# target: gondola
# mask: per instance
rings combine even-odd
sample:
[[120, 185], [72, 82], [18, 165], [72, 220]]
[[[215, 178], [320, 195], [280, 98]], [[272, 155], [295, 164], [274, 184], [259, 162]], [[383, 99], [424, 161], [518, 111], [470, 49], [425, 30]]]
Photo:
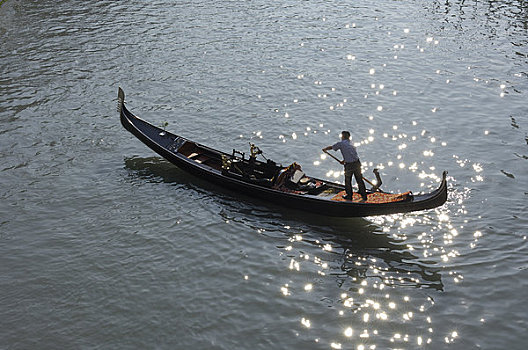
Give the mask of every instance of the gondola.
[[119, 87], [118, 94], [118, 109], [123, 127], [154, 151], [173, 164], [193, 175], [234, 191], [293, 209], [327, 216], [342, 217], [363, 217], [377, 215], [385, 215], [430, 209], [443, 205], [447, 199], [447, 171], [443, 172], [441, 183], [439, 188], [427, 194], [414, 195], [410, 192], [402, 193], [388, 193], [381, 191], [377, 185], [367, 191], [368, 200], [363, 202], [356, 192], [353, 200], [344, 200], [341, 196], [345, 193], [343, 185], [307, 176], [296, 162], [286, 167], [269, 160], [263, 161], [256, 158], [262, 152], [252, 144], [249, 156], [235, 150], [231, 153], [221, 152], [172, 133], [151, 124], [134, 115], [126, 108], [124, 91]]

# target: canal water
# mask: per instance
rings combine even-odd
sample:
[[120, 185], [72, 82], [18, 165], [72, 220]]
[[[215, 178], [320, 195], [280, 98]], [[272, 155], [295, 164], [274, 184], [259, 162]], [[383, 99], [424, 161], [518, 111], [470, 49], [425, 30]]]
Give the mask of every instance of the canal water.
[[[226, 1], [36, 1], [9, 0], [0, 2], [0, 349], [422, 349], [524, 349], [528, 324], [528, 98], [528, 6], [524, 0], [444, 1]], [[334, 181], [343, 181], [341, 165], [321, 155], [320, 149], [337, 141], [341, 130], [350, 130], [364, 166], [364, 174], [372, 179], [372, 168], [380, 168], [385, 190], [427, 192], [437, 188], [443, 170], [448, 170], [449, 199], [441, 208], [414, 213], [358, 219], [336, 219], [288, 210], [231, 192], [190, 176], [159, 157], [122, 128], [116, 111], [117, 87], [125, 89], [128, 108], [137, 115], [182, 136], [228, 152], [234, 148], [247, 152], [252, 141], [270, 158], [286, 165], [298, 161], [306, 173]]]

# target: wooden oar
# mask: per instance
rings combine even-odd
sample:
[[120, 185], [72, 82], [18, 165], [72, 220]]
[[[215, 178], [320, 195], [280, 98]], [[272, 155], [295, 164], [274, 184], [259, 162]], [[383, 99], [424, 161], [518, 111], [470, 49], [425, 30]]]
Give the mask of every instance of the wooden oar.
[[[344, 162], [333, 155], [329, 153], [327, 152], [329, 151], [322, 151], [337, 161], [341, 164], [344, 164]], [[375, 188], [379, 188], [379, 186], [377, 186], [371, 182], [371, 181], [364, 177], [363, 178], [364, 182], [365, 181]]]
[[329, 151], [324, 150], [323, 152], [325, 153], [337, 161], [341, 164], [344, 164], [344, 162], [333, 155], [329, 153], [327, 152]]

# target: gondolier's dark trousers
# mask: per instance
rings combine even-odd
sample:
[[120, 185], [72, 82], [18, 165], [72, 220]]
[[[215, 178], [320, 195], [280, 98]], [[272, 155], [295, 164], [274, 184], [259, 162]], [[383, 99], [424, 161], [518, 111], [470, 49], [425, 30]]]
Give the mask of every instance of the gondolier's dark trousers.
[[363, 179], [361, 169], [361, 163], [359, 160], [354, 162], [349, 163], [345, 163], [344, 167], [345, 169], [345, 188], [347, 195], [351, 197], [353, 195], [352, 182], [352, 176], [354, 175], [356, 181], [358, 185], [359, 190], [359, 194], [361, 195], [363, 199], [367, 199], [366, 192], [366, 188]]

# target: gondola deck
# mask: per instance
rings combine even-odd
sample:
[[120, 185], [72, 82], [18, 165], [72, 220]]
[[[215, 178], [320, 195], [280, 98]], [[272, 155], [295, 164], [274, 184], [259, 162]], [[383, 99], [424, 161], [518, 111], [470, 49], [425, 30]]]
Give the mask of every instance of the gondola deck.
[[[411, 192], [410, 191], [403, 193], [396, 193], [396, 194], [380, 192], [371, 192], [367, 193], [367, 199], [364, 203], [391, 203], [412, 200], [413, 197]], [[346, 195], [346, 191], [342, 191], [330, 198], [335, 201], [348, 201], [342, 197]], [[361, 196], [358, 192], [354, 192], [352, 202], [361, 202]]]
[[210, 148], [159, 128], [133, 115], [126, 107], [124, 101], [125, 96], [123, 90], [119, 87], [118, 96], [118, 109], [122, 126], [150, 148], [173, 164], [192, 174], [224, 187], [290, 208], [329, 216], [344, 217], [361, 217], [373, 215], [382, 215], [430, 209], [443, 205], [447, 199], [447, 183], [445, 170], [438, 189], [428, 194], [412, 195], [411, 192], [391, 194], [378, 191], [367, 191], [367, 201], [360, 202], [358, 196], [351, 200], [343, 200], [344, 185], [310, 177], [299, 171], [298, 166], [294, 163], [288, 167], [284, 167], [272, 161], [263, 162], [256, 159], [257, 152], [253, 152], [249, 158], [235, 150], [230, 154]]

